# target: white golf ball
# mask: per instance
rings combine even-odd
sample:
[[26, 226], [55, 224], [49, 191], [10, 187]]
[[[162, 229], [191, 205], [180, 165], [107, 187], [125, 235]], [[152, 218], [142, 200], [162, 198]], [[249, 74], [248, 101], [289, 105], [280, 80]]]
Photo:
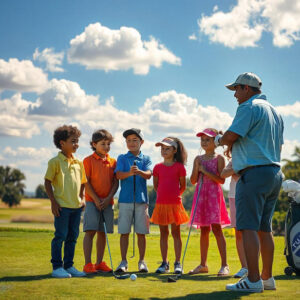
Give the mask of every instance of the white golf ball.
[[135, 274], [131, 274], [130, 278], [133, 282], [134, 281], [137, 279], [137, 275]]

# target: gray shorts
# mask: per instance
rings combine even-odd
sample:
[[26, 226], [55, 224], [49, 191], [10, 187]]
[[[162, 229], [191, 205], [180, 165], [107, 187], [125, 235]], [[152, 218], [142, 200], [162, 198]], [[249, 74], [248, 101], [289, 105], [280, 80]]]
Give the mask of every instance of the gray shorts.
[[237, 230], [243, 230], [245, 229], [257, 231], [272, 232], [272, 219], [276, 203], [282, 183], [282, 173], [279, 167], [272, 165], [268, 166], [263, 166], [251, 168], [242, 173], [236, 187], [236, 226]]
[[[87, 201], [84, 213], [83, 226], [83, 231], [97, 231], [104, 232], [104, 229], [102, 217], [100, 212], [95, 205], [94, 202]], [[113, 233], [113, 226], [114, 214], [113, 210], [112, 205], [110, 205], [103, 211], [107, 232], [108, 233]]]
[[[133, 223], [133, 216], [134, 204], [132, 203], [119, 203], [119, 208], [118, 229], [118, 233], [123, 234], [127, 234], [131, 232], [131, 226]], [[136, 203], [135, 206], [135, 232], [139, 234], [149, 234], [149, 226], [150, 220], [149, 222], [148, 205], [146, 204]]]

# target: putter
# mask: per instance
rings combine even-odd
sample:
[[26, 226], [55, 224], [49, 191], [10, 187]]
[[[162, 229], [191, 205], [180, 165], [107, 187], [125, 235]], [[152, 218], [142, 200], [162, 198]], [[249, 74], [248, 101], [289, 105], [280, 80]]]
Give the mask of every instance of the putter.
[[110, 249], [108, 238], [107, 230], [106, 228], [106, 224], [104, 216], [103, 210], [101, 210], [101, 214], [103, 221], [104, 230], [107, 244], [107, 246], [109, 254], [110, 260], [112, 271], [113, 276], [117, 279], [126, 279], [130, 277], [130, 274], [126, 273], [128, 274], [117, 275], [115, 274], [113, 266], [111, 254]]
[[[133, 212], [133, 255], [130, 257], [133, 258], [135, 257], [135, 201], [136, 185], [136, 175], [133, 175], [133, 205], [134, 203]], [[135, 162], [134, 160], [133, 165], [136, 166], [136, 161]]]
[[[195, 214], [197, 207], [203, 182], [203, 174], [202, 174], [199, 185], [196, 201], [194, 210], [192, 219], [191, 224], [188, 235], [187, 241], [186, 243], [184, 252], [182, 260], [182, 269], [183, 271], [184, 261], [185, 257], [189, 240], [191, 232], [192, 227], [193, 225]], [[179, 279], [180, 279], [182, 275], [182, 271], [181, 273], [173, 277], [168, 277], [167, 281], [170, 282], [175, 282]]]

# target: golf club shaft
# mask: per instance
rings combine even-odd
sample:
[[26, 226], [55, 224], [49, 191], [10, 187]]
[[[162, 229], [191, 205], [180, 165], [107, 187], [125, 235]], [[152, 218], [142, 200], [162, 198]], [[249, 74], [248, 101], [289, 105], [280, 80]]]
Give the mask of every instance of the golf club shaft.
[[103, 222], [104, 232], [105, 232], [106, 242], [109, 254], [110, 260], [112, 271], [113, 276], [117, 279], [124, 279], [129, 278], [130, 275], [129, 274], [119, 275], [119, 276], [115, 274], [114, 270], [113, 265], [111, 254], [110, 248], [109, 244], [107, 231], [106, 224], [104, 216], [103, 210], [101, 210], [101, 214]]
[[[203, 174], [200, 173], [201, 179], [200, 177], [200, 182], [198, 187], [198, 191], [195, 205], [194, 210], [190, 227], [187, 240], [185, 247], [185, 248], [182, 260], [182, 269], [183, 271], [184, 261], [185, 257], [189, 240], [191, 232], [191, 231], [193, 224], [196, 211], [199, 199], [202, 186], [203, 182]], [[178, 276], [177, 278], [179, 278]]]
[[[135, 255], [135, 206], [136, 198], [135, 200], [136, 186], [136, 175], [133, 175], [133, 207], [134, 205], [133, 210], [133, 253], [132, 257], [136, 256]], [[135, 162], [134, 160], [133, 165], [136, 166], [136, 161]]]

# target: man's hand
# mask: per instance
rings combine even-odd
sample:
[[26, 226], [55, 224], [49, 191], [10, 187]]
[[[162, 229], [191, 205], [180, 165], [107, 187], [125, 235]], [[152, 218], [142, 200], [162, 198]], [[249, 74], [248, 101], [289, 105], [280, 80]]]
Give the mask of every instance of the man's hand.
[[59, 204], [58, 204], [56, 200], [52, 201], [51, 202], [51, 209], [52, 213], [55, 217], [59, 217], [60, 215], [61, 208]]

